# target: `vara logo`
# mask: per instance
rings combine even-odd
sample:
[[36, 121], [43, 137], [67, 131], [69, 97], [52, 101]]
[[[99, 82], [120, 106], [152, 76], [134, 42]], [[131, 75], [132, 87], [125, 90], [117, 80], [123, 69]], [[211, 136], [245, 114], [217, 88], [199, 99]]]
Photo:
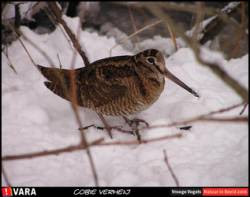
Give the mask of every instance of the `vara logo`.
[[13, 187], [3, 187], [2, 190], [2, 195], [3, 197], [18, 196], [36, 196], [36, 192], [35, 188], [29, 188]]
[[2, 190], [2, 196], [5, 197], [12, 196], [12, 192], [11, 187], [3, 187]]

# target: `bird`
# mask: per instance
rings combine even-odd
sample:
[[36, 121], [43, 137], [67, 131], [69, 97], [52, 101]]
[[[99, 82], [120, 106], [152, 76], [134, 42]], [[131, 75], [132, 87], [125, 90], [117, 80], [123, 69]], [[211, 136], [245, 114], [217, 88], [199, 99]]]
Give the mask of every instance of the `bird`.
[[[165, 78], [168, 78], [183, 88], [196, 97], [200, 96], [191, 88], [170, 72], [166, 67], [163, 53], [155, 49], [148, 49], [133, 55], [117, 56], [105, 58], [95, 61], [87, 66], [75, 69], [66, 69], [51, 67], [46, 67], [39, 65], [36, 66], [47, 80], [44, 83], [47, 88], [57, 95], [69, 101], [73, 102], [72, 98], [75, 94], [75, 101], [78, 106], [88, 108], [96, 112], [102, 120], [111, 138], [112, 138], [111, 129], [112, 128], [105, 120], [103, 115], [112, 116], [122, 116], [127, 123], [131, 126], [134, 120], [129, 120], [127, 117], [138, 113], [145, 110], [158, 100], [165, 86]], [[138, 127], [138, 122], [144, 122], [148, 127], [148, 123], [144, 120], [135, 118], [134, 121]], [[138, 128], [135, 132], [140, 142], [140, 137], [138, 133]]]
[[164, 56], [161, 52], [155, 49], [148, 49], [133, 55], [117, 56], [101, 59], [89, 64], [88, 66], [75, 69], [74, 70], [50, 67], [45, 67], [37, 64], [37, 67], [45, 78], [49, 81], [44, 82], [45, 86], [57, 95], [71, 102], [70, 93], [72, 90], [71, 73], [74, 72], [74, 81], [76, 93], [76, 100], [78, 105], [92, 110], [103, 115], [114, 116], [126, 116], [136, 114], [149, 108], [159, 97], [164, 89], [165, 83], [165, 77], [171, 80], [195, 96], [200, 97], [197, 93], [174, 75], [166, 68]]

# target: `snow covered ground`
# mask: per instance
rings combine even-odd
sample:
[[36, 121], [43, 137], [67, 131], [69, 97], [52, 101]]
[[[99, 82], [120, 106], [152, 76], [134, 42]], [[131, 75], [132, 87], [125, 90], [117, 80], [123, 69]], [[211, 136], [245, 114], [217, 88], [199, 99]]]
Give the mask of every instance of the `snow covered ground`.
[[[175, 127], [169, 128], [160, 128], [142, 132], [142, 138], [149, 139], [155, 137], [182, 132], [186, 135], [182, 138], [162, 141], [141, 145], [92, 147], [91, 149], [101, 186], [175, 186], [175, 183], [164, 161], [163, 148], [167, 151], [169, 161], [179, 181], [181, 186], [248, 186], [248, 125], [244, 123], [201, 123], [192, 123], [191, 131], [182, 131]], [[18, 74], [14, 73], [10, 68], [6, 56], [2, 54], [2, 155], [22, 154], [36, 151], [51, 150], [79, 143], [79, 135], [78, 126], [69, 103], [54, 94], [45, 87], [43, 83], [45, 79], [32, 64], [19, 41], [14, 41], [8, 50], [10, 59]], [[137, 115], [153, 125], [182, 120], [235, 104], [241, 101], [240, 97], [206, 68], [197, 64], [190, 48], [181, 48], [165, 60], [169, 70], [186, 83], [199, 92], [201, 98], [197, 99], [180, 87], [168, 80], [161, 96], [157, 102], [147, 110]], [[94, 182], [87, 155], [84, 150], [52, 156], [42, 157], [31, 159], [3, 162], [6, 172], [13, 186], [93, 186]], [[25, 27], [21, 27], [25, 35], [49, 55], [55, 65], [59, 67], [57, 53], [64, 67], [69, 69], [73, 53], [70, 46], [59, 27], [51, 34], [38, 35]], [[248, 86], [248, 54], [238, 59], [225, 60], [221, 54], [204, 48], [203, 53], [204, 58], [218, 62], [236, 79], [247, 88]], [[83, 31], [79, 42], [87, 49], [87, 54], [91, 62], [109, 56], [109, 49], [116, 44], [114, 39]], [[114, 139], [110, 139], [105, 131], [90, 128], [87, 132], [88, 141], [104, 137], [105, 141], [128, 140], [134, 140], [134, 136], [113, 131]], [[80, 114], [84, 125], [96, 124], [102, 125], [96, 114], [88, 109], [80, 108]], [[23, 40], [31, 55], [37, 64], [49, 66], [48, 61], [33, 47], [27, 42]], [[112, 52], [112, 56], [119, 55], [131, 55], [132, 53], [117, 46]], [[111, 125], [124, 125], [124, 121], [120, 118], [106, 117]], [[77, 18], [71, 19], [65, 17], [70, 27], [76, 29], [78, 22]], [[238, 115], [242, 108], [238, 108], [224, 114], [226, 116], [233, 116]], [[76, 67], [83, 67], [81, 58], [77, 56]], [[160, 50], [171, 51], [168, 46], [161, 44]], [[162, 42], [171, 43], [166, 38], [162, 38]], [[161, 37], [157, 36], [157, 43], [161, 43]], [[143, 47], [150, 48], [145, 40]], [[2, 176], [2, 183], [6, 182]], [[243, 115], [248, 114], [247, 109]], [[152, 44], [152, 39], [147, 41]]]

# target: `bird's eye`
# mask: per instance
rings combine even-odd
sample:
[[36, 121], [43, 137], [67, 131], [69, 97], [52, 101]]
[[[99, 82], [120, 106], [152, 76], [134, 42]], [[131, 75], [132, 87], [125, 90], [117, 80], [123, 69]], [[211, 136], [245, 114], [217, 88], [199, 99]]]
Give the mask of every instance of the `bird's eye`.
[[153, 64], [155, 63], [155, 59], [152, 57], [148, 57], [147, 60], [148, 63]]

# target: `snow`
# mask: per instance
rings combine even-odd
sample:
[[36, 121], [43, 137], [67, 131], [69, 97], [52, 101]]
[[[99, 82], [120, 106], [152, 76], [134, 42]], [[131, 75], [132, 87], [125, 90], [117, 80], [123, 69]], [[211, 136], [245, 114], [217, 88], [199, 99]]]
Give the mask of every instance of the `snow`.
[[[193, 123], [190, 131], [180, 130], [176, 127], [168, 128], [159, 128], [141, 132], [142, 138], [146, 139], [183, 132], [185, 137], [146, 144], [126, 146], [100, 146], [90, 147], [101, 186], [175, 186], [175, 183], [164, 161], [163, 148], [167, 151], [169, 161], [179, 181], [181, 186], [248, 186], [248, 125], [244, 123], [230, 123], [200, 122]], [[8, 65], [8, 61], [2, 52], [2, 156], [8, 155], [28, 153], [35, 151], [51, 150], [79, 143], [80, 138], [77, 124], [69, 103], [54, 94], [45, 87], [43, 83], [45, 79], [32, 64], [19, 41], [17, 39], [8, 49], [10, 59], [17, 71], [16, 75]], [[198, 64], [191, 50], [183, 47], [166, 59], [166, 65], [170, 71], [198, 92], [202, 97], [198, 99], [167, 79], [165, 88], [159, 99], [148, 109], [141, 113], [136, 117], [144, 119], [152, 125], [164, 124], [189, 118], [233, 105], [240, 102], [241, 98], [218, 78], [207, 68]], [[5, 170], [13, 186], [94, 186], [94, 181], [86, 152], [84, 150], [64, 154], [21, 160], [3, 162]], [[53, 60], [53, 64], [59, 67], [58, 54], [64, 68], [70, 68], [73, 52], [71, 47], [59, 27], [51, 34], [38, 35], [25, 27], [20, 27], [24, 34], [44, 51]], [[203, 48], [202, 53], [203, 57], [220, 63], [223, 68], [248, 89], [248, 55], [227, 61], [220, 53]], [[80, 42], [88, 50], [87, 54], [91, 62], [109, 56], [109, 50], [116, 44], [114, 38], [109, 38], [85, 31], [81, 31]], [[135, 140], [135, 136], [113, 131], [114, 139], [110, 139], [107, 132], [90, 128], [86, 133], [89, 142], [104, 136], [105, 141]], [[81, 119], [84, 125], [95, 124], [101, 126], [102, 124], [95, 112], [88, 109], [79, 108]], [[22, 39], [30, 54], [36, 63], [46, 66], [50, 66], [48, 60], [26, 41]], [[171, 40], [157, 36], [154, 48], [159, 44], [159, 49], [172, 52], [172, 47], [161, 43], [171, 43]], [[112, 56], [134, 54], [118, 46], [112, 52]], [[107, 117], [107, 121], [112, 125], [125, 125], [122, 119], [117, 117]], [[64, 17], [68, 24], [76, 31], [79, 19]], [[224, 114], [227, 116], [233, 116], [238, 115], [242, 108], [238, 108]], [[153, 40], [146, 40], [141, 46], [148, 48], [152, 47]], [[78, 54], [75, 64], [77, 68], [83, 66], [82, 60]], [[2, 175], [3, 184], [7, 183]], [[246, 109], [243, 115], [249, 115]]]

